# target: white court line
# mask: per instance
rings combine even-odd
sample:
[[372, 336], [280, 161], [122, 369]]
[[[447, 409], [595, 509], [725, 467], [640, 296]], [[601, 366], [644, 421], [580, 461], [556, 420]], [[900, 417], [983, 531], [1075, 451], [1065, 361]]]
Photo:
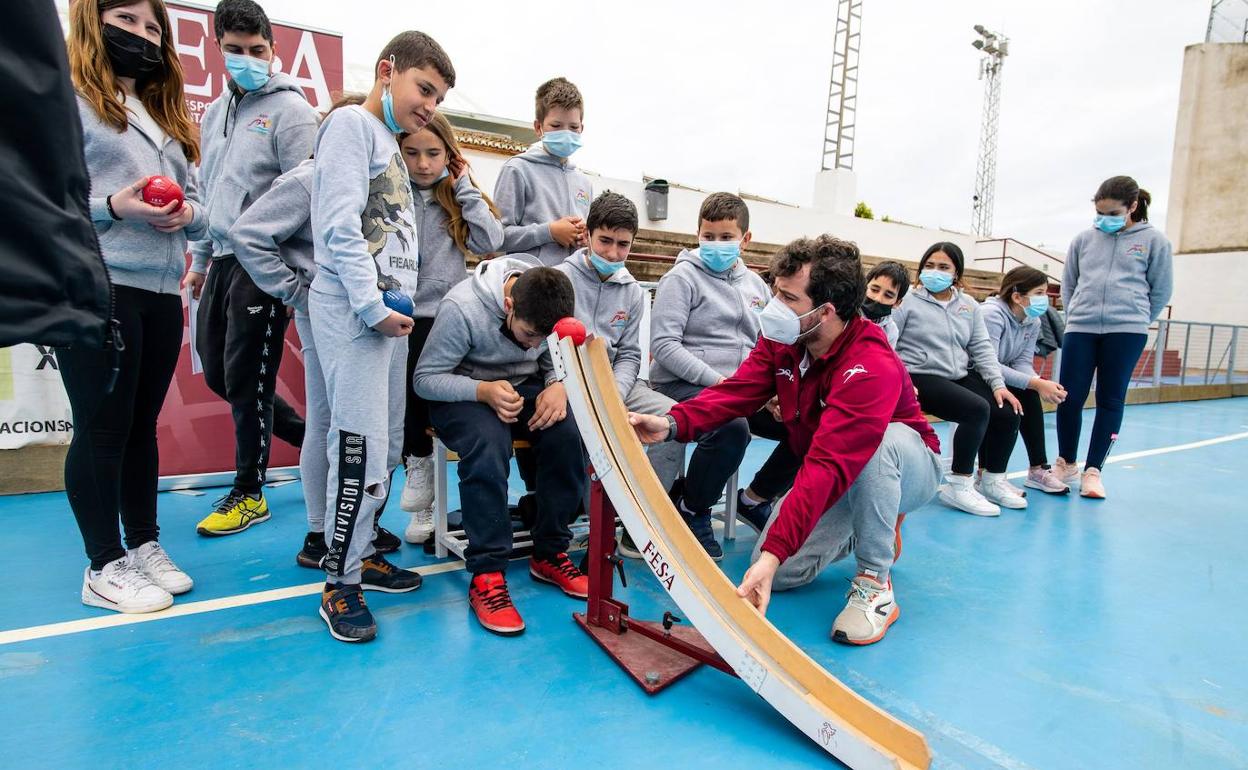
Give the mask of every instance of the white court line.
[[[317, 594], [323, 589], [324, 581], [306, 584], [174, 605], [168, 609], [152, 613], [136, 614], [115, 613], [108, 615], [23, 628], [0, 632], [0, 646], [45, 638], [187, 616]], [[423, 576], [452, 572], [465, 569], [465, 563], [458, 561], [413, 569]]]
[[[1118, 463], [1140, 458], [1194, 449], [1248, 438], [1248, 431], [1205, 440], [1167, 447], [1131, 452], [1110, 457], [1105, 461], [1109, 463]], [[1028, 471], [1019, 471], [1007, 474], [1007, 478], [1011, 479], [1027, 477]]]
[[[159, 612], [143, 614], [115, 614], [4, 631], [0, 632], [0, 646], [39, 639], [200, 614], [215, 611], [255, 605], [318, 593], [323, 586], [322, 582], [306, 584], [181, 604]], [[1189, 450], [1248, 438], [1248, 431], [1185, 444], [1123, 454], [1107, 459], [1110, 463], [1121, 462], [1144, 457]], [[454, 561], [414, 569], [424, 576], [446, 573], [465, 569], [464, 562]], [[1026, 471], [1009, 474], [1009, 478], [1026, 477]]]

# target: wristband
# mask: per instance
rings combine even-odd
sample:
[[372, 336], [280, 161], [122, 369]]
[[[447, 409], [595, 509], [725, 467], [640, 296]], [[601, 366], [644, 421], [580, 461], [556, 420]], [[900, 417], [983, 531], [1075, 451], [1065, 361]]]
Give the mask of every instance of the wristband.
[[675, 439], [678, 428], [677, 423], [673, 416], [669, 414], [665, 416], [668, 423], [668, 433], [664, 441], [671, 441]]
[[106, 197], [106, 207], [109, 214], [113, 220], [118, 221], [122, 221], [122, 219], [115, 211], [112, 205], [111, 200], [111, 194]]

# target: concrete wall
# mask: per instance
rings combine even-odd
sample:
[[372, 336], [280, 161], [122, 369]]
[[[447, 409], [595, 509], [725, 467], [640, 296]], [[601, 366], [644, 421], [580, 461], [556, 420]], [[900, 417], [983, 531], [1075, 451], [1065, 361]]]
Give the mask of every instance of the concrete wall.
[[1248, 172], [1248, 45], [1240, 43], [1194, 44], [1185, 50], [1168, 207], [1167, 232], [1178, 253], [1248, 251], [1248, 217], [1245, 213]]
[[1223, 43], [1191, 45], [1185, 52], [1173, 161], [1171, 187], [1166, 231], [1175, 246], [1175, 288], [1172, 318], [1222, 323], [1248, 324], [1248, 178], [1248, 44]]

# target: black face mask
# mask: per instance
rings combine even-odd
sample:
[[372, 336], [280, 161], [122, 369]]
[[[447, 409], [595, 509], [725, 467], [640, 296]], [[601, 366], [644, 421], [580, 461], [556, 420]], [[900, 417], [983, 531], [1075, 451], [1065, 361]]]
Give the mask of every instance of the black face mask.
[[102, 31], [106, 51], [115, 75], [119, 77], [141, 78], [163, 69], [164, 65], [161, 47], [145, 38], [111, 24], [105, 24]]
[[501, 334], [515, 345], [523, 350], [526, 350], [525, 346], [516, 338], [511, 328], [507, 318], [505, 318], [500, 329]]
[[869, 320], [877, 322], [891, 315], [893, 307], [874, 300], [865, 300], [862, 306], [862, 314]]

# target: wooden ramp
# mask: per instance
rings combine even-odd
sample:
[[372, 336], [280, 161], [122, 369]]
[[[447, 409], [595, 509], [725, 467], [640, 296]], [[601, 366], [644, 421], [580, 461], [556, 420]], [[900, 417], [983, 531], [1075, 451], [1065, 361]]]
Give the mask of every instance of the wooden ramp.
[[653, 573], [692, 624], [755, 692], [830, 754], [856, 770], [929, 768], [931, 756], [923, 735], [862, 698], [822, 668], [777, 629], [750, 604], [736, 595], [734, 586], [699, 545], [671, 503], [628, 422], [626, 410], [617, 390], [603, 341], [591, 338], [582, 346], [551, 338], [556, 371], [563, 377], [571, 407], [594, 469], [618, 514]]

